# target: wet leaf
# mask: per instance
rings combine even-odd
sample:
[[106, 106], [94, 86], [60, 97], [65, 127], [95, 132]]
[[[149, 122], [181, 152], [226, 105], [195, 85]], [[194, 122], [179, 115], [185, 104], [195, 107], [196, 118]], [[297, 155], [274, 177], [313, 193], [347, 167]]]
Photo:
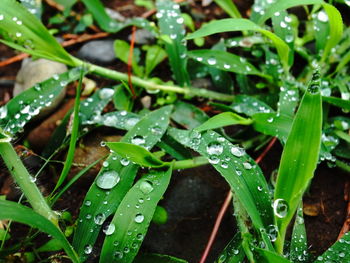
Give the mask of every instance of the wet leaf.
[[242, 242], [241, 233], [239, 232], [235, 234], [233, 238], [224, 249], [219, 256], [215, 263], [241, 263], [245, 257], [245, 255], [244, 251], [242, 247]]
[[154, 45], [153, 46], [149, 46], [147, 49], [145, 61], [145, 76], [148, 77], [156, 66], [164, 60], [167, 56], [166, 52], [160, 46]]
[[24, 91], [12, 99], [4, 106], [0, 108], [0, 126], [7, 132], [13, 135], [19, 132], [23, 131], [24, 126], [44, 108], [50, 106], [52, 102], [60, 93], [67, 84], [79, 78], [80, 74], [81, 68], [74, 68], [69, 71], [55, 76], [36, 85]]
[[216, 4], [220, 6], [223, 10], [233, 18], [241, 18], [241, 15], [234, 2], [229, 0], [214, 0]]
[[54, 238], [59, 241], [62, 246], [67, 254], [74, 263], [80, 262], [75, 252], [72, 247], [67, 240], [61, 230], [50, 221], [44, 217], [36, 213], [31, 209], [22, 205], [13, 202], [2, 200], [0, 200], [0, 206], [1, 210], [0, 217], [1, 220], [7, 219], [11, 220], [28, 225], [34, 228], [38, 228], [41, 231], [46, 233], [50, 235]]
[[322, 126], [322, 103], [319, 88], [319, 74], [315, 73], [303, 98], [295, 117], [282, 154], [276, 185], [274, 199], [274, 209], [275, 219], [280, 232], [276, 243], [279, 251], [283, 250], [283, 242], [287, 227], [293, 216], [309, 183], [313, 176], [317, 165], [321, 142]]
[[254, 97], [246, 95], [239, 95], [235, 96], [234, 101], [230, 106], [231, 109], [239, 113], [242, 113], [248, 116], [252, 116], [257, 113], [269, 113], [274, 112], [272, 108], [262, 101]]
[[[85, 197], [79, 216], [77, 228], [76, 232], [74, 236], [73, 245], [75, 247], [80, 258], [84, 259], [89, 256], [93, 249], [95, 241], [106, 218], [114, 213], [127, 192], [132, 185], [138, 169], [137, 165], [131, 163], [129, 160], [122, 158], [116, 154], [111, 153], [104, 163], [100, 171]], [[166, 106], [150, 113], [145, 116], [131, 128], [127, 134], [122, 138], [121, 142], [132, 143], [151, 149], [159, 140], [167, 129], [172, 107]]]
[[135, 258], [134, 263], [188, 263], [187, 261], [170, 256], [157, 254], [141, 254], [143, 255], [139, 255]]
[[280, 255], [274, 252], [269, 251], [264, 249], [254, 247], [256, 248], [254, 249], [258, 254], [260, 256], [258, 262], [261, 263], [292, 263], [292, 262]]
[[307, 238], [305, 226], [304, 221], [302, 204], [298, 209], [294, 224], [291, 241], [290, 248], [289, 258], [292, 262], [296, 263], [300, 263], [307, 262], [308, 258], [308, 251]]
[[322, 100], [328, 103], [341, 108], [345, 110], [350, 110], [350, 101], [348, 100], [343, 99], [335, 97], [328, 97], [324, 96], [323, 95]]
[[191, 129], [195, 128], [200, 125], [204, 122], [208, 120], [209, 118], [206, 113], [205, 113], [194, 105], [182, 101], [178, 101], [174, 104], [175, 108], [171, 116], [172, 119], [179, 124], [187, 128], [187, 129]]
[[254, 129], [258, 131], [259, 132], [276, 137], [285, 142], [290, 131], [293, 120], [291, 117], [280, 114], [272, 113], [257, 113], [252, 116]]
[[186, 68], [187, 63], [186, 54], [187, 50], [184, 41], [185, 32], [184, 25], [184, 18], [181, 16], [180, 7], [179, 5], [167, 0], [156, 0], [157, 10], [156, 18], [158, 18], [158, 22], [161, 34], [165, 44], [165, 49], [168, 55], [169, 61], [170, 66], [175, 77], [176, 82], [181, 86], [189, 86], [190, 80]]
[[128, 192], [120, 204], [114, 216], [105, 233], [106, 235], [100, 258], [100, 262], [110, 262], [127, 263], [132, 262], [138, 251], [146, 234], [156, 208], [157, 204], [162, 197], [168, 186], [171, 177], [172, 169], [170, 168], [164, 172], [162, 171], [152, 170], [146, 175], [141, 178], [137, 182]]

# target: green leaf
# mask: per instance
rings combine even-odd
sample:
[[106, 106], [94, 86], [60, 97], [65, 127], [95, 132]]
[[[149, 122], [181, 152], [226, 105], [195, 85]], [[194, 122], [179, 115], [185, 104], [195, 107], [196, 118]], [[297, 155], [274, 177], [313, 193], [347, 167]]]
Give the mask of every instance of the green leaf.
[[105, 144], [114, 152], [120, 155], [121, 157], [126, 158], [133, 162], [134, 162], [139, 165], [144, 167], [155, 168], [159, 168], [170, 164], [166, 162], [164, 162], [159, 159], [154, 155], [148, 151], [143, 147], [136, 145], [127, 143], [117, 142], [111, 142]]
[[210, 130], [227, 126], [240, 124], [241, 125], [249, 125], [253, 122], [251, 121], [253, 120], [244, 118], [234, 113], [230, 112], [225, 112], [214, 116], [199, 126], [195, 128], [198, 132], [201, 132], [206, 130]]
[[240, 263], [244, 260], [245, 256], [244, 250], [243, 250], [242, 246], [242, 242], [241, 233], [239, 232], [235, 234], [233, 238], [224, 249], [219, 256], [215, 263]]
[[1, 20], [0, 27], [0, 31], [6, 40], [0, 40], [3, 43], [21, 51], [34, 55], [74, 66], [73, 58], [66, 52], [52, 35], [48, 31], [42, 23], [23, 6], [14, 0], [2, 0], [0, 7]]
[[197, 127], [209, 119], [209, 118], [206, 113], [205, 113], [194, 105], [182, 101], [178, 101], [174, 104], [175, 108], [171, 116], [171, 117], [174, 121], [188, 129], [192, 129]]
[[187, 261], [170, 256], [166, 255], [154, 254], [141, 254], [143, 255], [138, 255], [133, 262], [136, 263], [188, 263]]
[[350, 51], [349, 51], [343, 56], [342, 57], [339, 63], [336, 68], [334, 73], [336, 73], [340, 71], [346, 66], [347, 66], [350, 61]]
[[38, 228], [41, 231], [47, 233], [60, 242], [65, 251], [70, 258], [74, 263], [80, 262], [75, 252], [59, 228], [55, 226], [52, 222], [48, 220], [44, 217], [36, 213], [31, 209], [22, 205], [13, 202], [2, 200], [0, 200], [0, 205], [1, 211], [0, 216], [0, 220], [4, 220], [6, 219], [11, 220], [28, 225], [34, 228]]
[[[117, 58], [124, 62], [126, 64], [128, 64], [129, 58], [130, 46], [126, 41], [120, 40], [115, 40], [114, 43], [114, 50]], [[139, 65], [138, 63], [140, 59], [140, 53], [139, 49], [134, 48], [133, 51], [132, 69], [137, 76], [142, 76], [143, 74], [142, 69]]]
[[295, 117], [283, 151], [279, 168], [274, 197], [274, 206], [275, 218], [279, 231], [279, 235], [276, 242], [276, 245], [279, 252], [283, 251], [283, 245], [286, 229], [294, 214], [300, 202], [303, 195], [313, 176], [317, 165], [321, 142], [322, 128], [322, 103], [319, 88], [319, 78], [318, 73], [315, 73], [306, 92], [305, 93]]
[[293, 115], [294, 117], [295, 110], [298, 104], [299, 100], [299, 92], [298, 88], [293, 85], [288, 83], [284, 83], [283, 88], [282, 86], [279, 95], [278, 112], [281, 114], [292, 117]]
[[303, 263], [307, 261], [308, 257], [307, 252], [308, 252], [307, 239], [306, 231], [304, 222], [302, 206], [299, 206], [295, 220], [292, 235], [290, 247], [289, 259], [293, 262], [296, 263]]
[[292, 263], [292, 262], [280, 255], [274, 252], [273, 252], [263, 249], [255, 247], [254, 246], [254, 251], [256, 251], [260, 257], [258, 262], [261, 263]]
[[262, 101], [254, 97], [246, 95], [236, 95], [233, 102], [230, 106], [231, 109], [239, 113], [242, 113], [248, 116], [252, 116], [257, 113], [269, 113], [273, 112], [273, 109], [268, 105]]
[[273, 223], [271, 203], [268, 187], [265, 179], [258, 165], [245, 153], [244, 149], [234, 145], [218, 134], [212, 131], [205, 132], [201, 134], [195, 130], [191, 131], [180, 130], [170, 127], [168, 133], [179, 142], [184, 145], [191, 148], [207, 158], [209, 162], [225, 179], [229, 184], [234, 194], [246, 210], [251, 219], [254, 226], [258, 229], [262, 229]]
[[254, 129], [259, 132], [276, 137], [285, 142], [290, 131], [293, 120], [291, 117], [280, 114], [272, 113], [257, 113], [252, 116]]
[[165, 49], [168, 55], [170, 65], [176, 81], [180, 86], [189, 86], [190, 80], [186, 69], [187, 61], [185, 58], [187, 50], [184, 41], [185, 32], [183, 24], [184, 20], [181, 15], [180, 9], [179, 5], [167, 0], [156, 0], [157, 10], [156, 18], [158, 18], [158, 22], [163, 41], [165, 42]]
[[245, 19], [240, 19], [226, 18], [228, 19], [223, 19], [211, 22], [205, 25], [201, 28], [193, 33], [189, 34], [185, 39], [192, 39], [218, 33], [238, 31], [250, 31], [259, 32], [269, 38], [273, 43], [276, 48], [281, 61], [285, 68], [288, 69], [289, 51], [289, 46], [281, 39], [273, 33], [262, 28], [253, 22], [249, 20]]
[[349, 247], [350, 239], [350, 232], [347, 232], [344, 236], [335, 243], [324, 253], [315, 260], [314, 263], [318, 263], [337, 262], [348, 262], [350, 259]]
[[37, 1], [32, 1], [20, 0], [21, 4], [31, 13], [35, 15], [39, 20], [41, 19], [42, 11], [42, 5], [41, 1], [35, 0]]
[[[172, 170], [170, 167], [166, 172], [160, 171], [152, 170], [146, 175], [141, 178], [128, 192], [120, 204], [112, 220], [107, 229], [105, 240], [102, 249], [100, 259], [100, 263], [109, 262], [128, 263], [133, 261], [140, 247], [154, 214], [157, 204], [162, 197], [167, 188], [170, 181]], [[109, 229], [111, 233], [108, 233]]]
[[341, 108], [344, 110], [350, 110], [350, 101], [348, 100], [342, 99], [335, 97], [331, 97], [322, 96], [322, 100], [328, 103]]
[[7, 132], [13, 135], [22, 131], [24, 126], [29, 120], [37, 115], [44, 108], [50, 106], [52, 102], [61, 92], [64, 87], [69, 83], [79, 78], [80, 74], [81, 68], [74, 68], [69, 71], [55, 76], [36, 85], [24, 91], [12, 99], [4, 106], [0, 108], [0, 126]]
[[226, 71], [232, 72], [240, 74], [251, 75], [257, 75], [263, 77], [268, 77], [260, 72], [251, 64], [241, 57], [224, 51], [203, 49], [204, 50], [194, 50], [188, 52], [188, 56], [193, 59], [208, 66], [214, 67], [221, 70]]
[[152, 46], [147, 47], [146, 57], [145, 60], [145, 77], [148, 77], [156, 66], [160, 63], [165, 59], [167, 55], [164, 49], [163, 50], [160, 46], [154, 45]]
[[133, 106], [133, 101], [130, 93], [128, 89], [130, 88], [124, 85], [127, 85], [125, 84], [121, 85], [115, 86], [115, 92], [113, 98], [113, 102], [116, 109], [121, 111], [123, 110], [127, 111], [131, 111]]
[[[87, 193], [80, 211], [77, 228], [73, 241], [73, 245], [81, 259], [87, 258], [90, 254], [84, 252], [93, 250], [94, 243], [106, 218], [115, 212], [125, 195], [132, 185], [138, 169], [137, 165], [131, 163], [127, 160], [122, 158], [116, 154], [111, 153]], [[122, 138], [121, 142], [128, 143], [134, 143], [137, 141], [139, 145], [151, 149], [160, 139], [168, 126], [172, 107], [168, 106], [161, 108], [146, 115], [138, 123], [134, 122], [132, 127], [126, 135]]]
[[241, 15], [234, 2], [230, 0], [214, 0], [216, 4], [220, 6], [223, 10], [233, 18], [241, 18]]
[[63, 249], [62, 245], [60, 241], [56, 239], [51, 239], [43, 245], [37, 249], [36, 248], [36, 252], [49, 252], [58, 251], [62, 249]]

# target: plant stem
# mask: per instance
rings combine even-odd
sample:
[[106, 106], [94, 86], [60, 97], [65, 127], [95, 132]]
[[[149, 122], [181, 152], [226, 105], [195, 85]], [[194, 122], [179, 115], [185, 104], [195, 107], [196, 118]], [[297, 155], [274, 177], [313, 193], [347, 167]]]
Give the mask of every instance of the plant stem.
[[[205, 89], [190, 87], [184, 87], [168, 85], [161, 85], [154, 82], [150, 80], [146, 80], [132, 75], [131, 80], [134, 85], [140, 86], [150, 90], [160, 90], [168, 92], [172, 92], [181, 94], [189, 96], [196, 96], [222, 101], [232, 102], [234, 97], [233, 95], [225, 94]], [[96, 74], [110, 79], [128, 82], [128, 75], [117, 71], [95, 65], [91, 64], [87, 64], [90, 71]], [[76, 66], [79, 66], [83, 65], [83, 62], [77, 59], [74, 59]]]
[[177, 161], [173, 163], [173, 169], [175, 170], [180, 169], [184, 169], [193, 168], [204, 165], [209, 163], [207, 158], [203, 157], [204, 156], [200, 156], [192, 159]]
[[35, 211], [51, 221], [56, 225], [58, 225], [57, 215], [52, 211], [45, 199], [31, 178], [30, 174], [25, 167], [12, 146], [10, 142], [0, 142], [0, 153], [8, 169], [11, 173], [14, 179], [19, 186], [22, 191]]

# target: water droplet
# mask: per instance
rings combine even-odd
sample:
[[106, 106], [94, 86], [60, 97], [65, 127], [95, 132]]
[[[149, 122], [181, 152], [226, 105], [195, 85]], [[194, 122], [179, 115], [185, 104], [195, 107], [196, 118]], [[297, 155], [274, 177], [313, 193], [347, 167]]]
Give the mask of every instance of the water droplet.
[[136, 239], [139, 240], [143, 240], [143, 236], [144, 238], [143, 234], [139, 233], [136, 235]]
[[317, 19], [322, 22], [327, 22], [328, 20], [328, 16], [326, 12], [322, 10], [322, 11], [319, 12], [317, 16]]
[[87, 255], [91, 254], [92, 250], [92, 246], [90, 245], [86, 245], [84, 248], [84, 253]]
[[145, 138], [144, 140], [143, 136], [139, 135], [135, 135], [137, 136], [134, 136], [131, 140], [132, 143], [136, 145], [143, 145], [145, 142]]
[[107, 99], [111, 98], [114, 94], [114, 90], [109, 88], [104, 88], [100, 90], [99, 95], [100, 99], [104, 100]]
[[103, 189], [110, 189], [112, 188], [119, 183], [120, 179], [120, 178], [119, 174], [115, 171], [107, 171], [100, 175], [99, 175], [96, 181], [97, 186]]
[[109, 166], [109, 162], [108, 161], [104, 161], [102, 165], [104, 166], [102, 167], [108, 167]]
[[151, 127], [151, 132], [155, 135], [161, 135], [162, 134], [162, 130], [160, 126], [155, 126]]
[[271, 117], [267, 119], [268, 124], [269, 123], [272, 123], [274, 119], [272, 118], [274, 117]]
[[100, 225], [102, 225], [106, 218], [106, 216], [102, 213], [97, 214], [94, 218], [94, 220], [95, 224]]
[[209, 163], [214, 164], [218, 164], [220, 161], [221, 160], [217, 157], [218, 156], [213, 154], [209, 156], [208, 159]]
[[170, 38], [174, 40], [175, 39], [177, 38], [177, 35], [175, 34], [170, 34]]
[[117, 251], [114, 253], [114, 257], [118, 259], [122, 259], [123, 257], [123, 253], [119, 251]]
[[139, 213], [139, 214], [136, 215], [134, 221], [137, 223], [142, 223], [144, 220], [144, 215], [143, 215]]
[[0, 119], [3, 119], [7, 117], [8, 109], [7, 111], [7, 106], [4, 106], [0, 108]]
[[104, 231], [105, 235], [112, 235], [114, 233], [115, 229], [115, 225], [112, 223], [109, 224], [103, 228], [103, 233]]
[[183, 24], [184, 23], [184, 19], [181, 17], [180, 17], [176, 19], [176, 22], [179, 24]]
[[153, 185], [151, 181], [145, 180], [141, 182], [140, 185], [140, 189], [144, 194], [148, 194], [152, 192], [153, 190]]
[[232, 67], [230, 65], [225, 63], [224, 66], [225, 69], [230, 69]]
[[279, 218], [285, 218], [287, 216], [288, 210], [288, 206], [287, 202], [283, 199], [276, 199], [273, 204], [273, 210], [275, 215]]
[[218, 142], [210, 142], [207, 147], [206, 149], [208, 154], [211, 155], [221, 155], [223, 151], [223, 145]]
[[287, 26], [287, 24], [283, 21], [280, 22], [280, 27], [282, 28], [286, 28]]
[[273, 225], [269, 225], [266, 230], [268, 236], [271, 241], [271, 242], [275, 242], [277, 238], [278, 234], [278, 231], [277, 226]]
[[216, 60], [215, 58], [209, 58], [207, 61], [209, 65], [215, 65], [217, 61]]
[[249, 170], [253, 167], [252, 166], [250, 163], [246, 162], [244, 162], [243, 165], [244, 169]]
[[231, 152], [234, 156], [239, 157], [243, 156], [245, 154], [245, 150], [242, 148], [235, 146], [234, 145], [231, 149]]
[[120, 161], [120, 163], [124, 166], [130, 165], [128, 164], [130, 163], [129, 159], [125, 158], [122, 158]]
[[0, 14], [0, 21], [4, 19], [4, 15]]

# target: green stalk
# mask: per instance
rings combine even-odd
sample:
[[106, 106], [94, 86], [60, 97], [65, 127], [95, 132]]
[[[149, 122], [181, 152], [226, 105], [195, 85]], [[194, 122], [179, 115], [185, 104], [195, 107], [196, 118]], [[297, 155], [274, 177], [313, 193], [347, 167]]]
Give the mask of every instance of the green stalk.
[[58, 220], [56, 215], [51, 209], [43, 196], [31, 178], [30, 174], [25, 167], [12, 146], [10, 142], [2, 140], [0, 143], [0, 153], [8, 169], [11, 173], [14, 179], [21, 189], [31, 205], [35, 211], [54, 223], [56, 225], [58, 225]]
[[[172, 92], [189, 96], [197, 96], [221, 101], [232, 102], [234, 97], [233, 95], [225, 94], [217, 92], [199, 88], [189, 87], [184, 87], [169, 85], [161, 85], [154, 82], [150, 80], [146, 80], [132, 75], [131, 80], [134, 85], [142, 87], [151, 90], [159, 90], [168, 92]], [[126, 73], [122, 73], [117, 71], [102, 67], [92, 64], [86, 64], [90, 71], [91, 72], [104, 77], [115, 80], [122, 81], [128, 81], [128, 76]], [[82, 66], [84, 63], [80, 60], [73, 57], [73, 59], [75, 66]]]
[[173, 163], [173, 170], [184, 169], [194, 168], [200, 166], [204, 165], [209, 163], [208, 159], [206, 157], [200, 156], [199, 157], [195, 157], [192, 159], [177, 161]]

